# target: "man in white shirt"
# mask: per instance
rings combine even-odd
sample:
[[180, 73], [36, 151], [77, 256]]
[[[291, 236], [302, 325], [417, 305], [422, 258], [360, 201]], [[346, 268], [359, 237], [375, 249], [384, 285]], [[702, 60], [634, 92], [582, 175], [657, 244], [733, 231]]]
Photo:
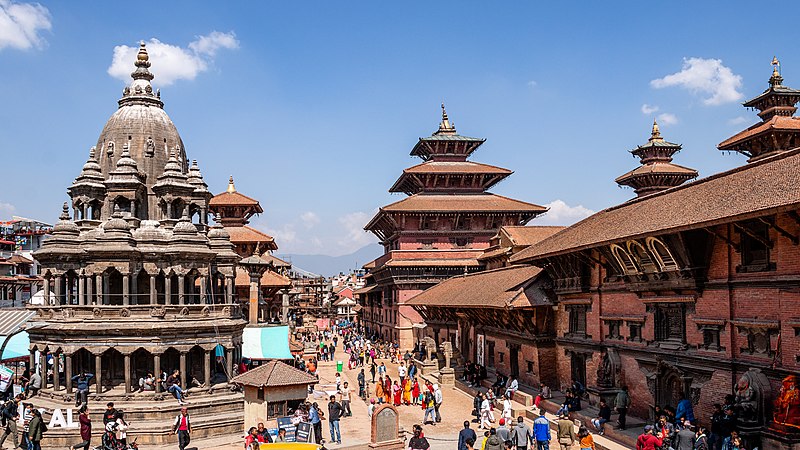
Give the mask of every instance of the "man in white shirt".
[[439, 409], [443, 401], [443, 396], [438, 384], [434, 384], [434, 397], [435, 419], [436, 423], [441, 422], [441, 416], [439, 412]]
[[406, 366], [405, 368], [405, 363], [401, 361], [399, 366], [398, 369], [398, 374], [400, 379], [400, 383], [402, 386], [403, 381], [405, 378], [407, 371]]
[[352, 415], [350, 407], [351, 397], [351, 390], [348, 385], [348, 381], [345, 381], [342, 386], [339, 390], [340, 396], [340, 401], [342, 408], [344, 417], [348, 417]]

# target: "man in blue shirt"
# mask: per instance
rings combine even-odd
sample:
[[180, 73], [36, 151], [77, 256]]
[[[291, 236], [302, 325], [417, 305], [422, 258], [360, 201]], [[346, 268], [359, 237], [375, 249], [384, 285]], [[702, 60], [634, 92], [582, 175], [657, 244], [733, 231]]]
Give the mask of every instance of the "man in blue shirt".
[[677, 423], [681, 424], [683, 419], [689, 422], [694, 423], [695, 419], [693, 412], [693, 408], [690, 400], [687, 399], [685, 395], [681, 394], [681, 399], [678, 403], [675, 416]]
[[458, 450], [467, 450], [466, 444], [467, 440], [472, 440], [473, 444], [477, 438], [475, 431], [470, 428], [470, 421], [464, 421], [464, 429], [461, 430], [459, 434], [458, 445]]
[[314, 432], [314, 437], [317, 444], [321, 444], [322, 434], [322, 429], [321, 418], [319, 412], [319, 406], [315, 401], [312, 405], [309, 411], [309, 421], [311, 422]]
[[533, 423], [533, 430], [536, 441], [537, 446], [537, 450], [549, 450], [550, 430], [549, 422], [544, 415], [540, 415]]

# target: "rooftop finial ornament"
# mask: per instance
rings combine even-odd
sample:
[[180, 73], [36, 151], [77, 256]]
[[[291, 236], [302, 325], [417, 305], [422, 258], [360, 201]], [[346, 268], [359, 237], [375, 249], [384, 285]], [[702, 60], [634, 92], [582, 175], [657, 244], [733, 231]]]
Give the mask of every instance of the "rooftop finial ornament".
[[65, 221], [69, 221], [70, 219], [69, 209], [68, 204], [67, 202], [64, 202], [62, 206], [62, 213], [59, 218], [60, 220]]
[[771, 75], [769, 82], [772, 87], [781, 86], [783, 79], [780, 72], [780, 62], [775, 55], [771, 63], [773, 67], [772, 77]]
[[658, 126], [657, 121], [654, 117], [651, 134], [649, 141], [662, 141], [663, 139], [660, 133], [659, 124]]
[[439, 127], [439, 133], [446, 133], [455, 134], [455, 127], [450, 123], [445, 107], [444, 103], [441, 104], [442, 114], [442, 120]]
[[236, 192], [236, 188], [235, 188], [233, 176], [231, 175], [229, 179], [229, 183], [227, 189], [227, 193], [234, 193]]

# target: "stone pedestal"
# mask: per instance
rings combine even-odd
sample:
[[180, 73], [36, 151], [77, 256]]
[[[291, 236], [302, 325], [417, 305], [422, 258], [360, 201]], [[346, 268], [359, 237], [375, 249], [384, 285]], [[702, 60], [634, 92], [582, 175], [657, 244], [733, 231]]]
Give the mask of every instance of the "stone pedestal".
[[760, 448], [764, 450], [800, 450], [800, 429], [773, 424], [763, 430], [761, 434], [761, 444]]
[[415, 360], [417, 366], [420, 370], [420, 375], [430, 375], [438, 370], [438, 360], [430, 360], [422, 361]]
[[373, 449], [392, 450], [402, 450], [405, 445], [405, 441], [400, 437], [399, 418], [399, 414], [396, 408], [392, 405], [384, 404], [376, 408], [373, 414], [371, 422], [371, 438], [368, 446]]
[[455, 372], [452, 368], [446, 367], [439, 370], [439, 383], [442, 388], [447, 387], [451, 387], [451, 388], [455, 386]]
[[620, 388], [610, 387], [588, 387], [586, 390], [588, 394], [589, 398], [589, 404], [593, 406], [597, 405], [601, 399], [605, 401], [607, 405], [612, 406], [616, 397], [618, 392], [620, 392]]

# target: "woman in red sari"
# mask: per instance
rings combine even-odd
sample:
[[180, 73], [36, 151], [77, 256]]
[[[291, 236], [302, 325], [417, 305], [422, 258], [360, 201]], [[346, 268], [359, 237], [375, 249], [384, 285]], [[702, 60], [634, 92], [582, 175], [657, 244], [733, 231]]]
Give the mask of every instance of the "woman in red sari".
[[418, 381], [415, 377], [413, 383], [412, 392], [413, 402], [415, 405], [419, 404], [420, 389]]
[[388, 374], [385, 378], [384, 390], [385, 402], [388, 404], [392, 403], [392, 382]]
[[401, 404], [401, 395], [402, 389], [399, 385], [397, 381], [394, 381], [392, 388], [393, 397], [393, 401], [395, 406], [400, 406]]

